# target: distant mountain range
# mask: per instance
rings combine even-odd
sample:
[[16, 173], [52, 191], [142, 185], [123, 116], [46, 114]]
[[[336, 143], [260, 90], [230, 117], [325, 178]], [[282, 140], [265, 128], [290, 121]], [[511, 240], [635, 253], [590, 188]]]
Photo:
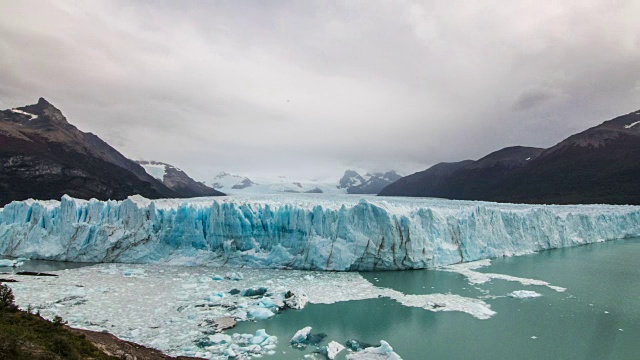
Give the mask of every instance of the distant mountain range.
[[148, 174], [161, 181], [167, 187], [175, 192], [181, 197], [194, 197], [217, 196], [225, 195], [223, 193], [205, 185], [201, 182], [196, 181], [190, 177], [183, 171], [176, 167], [166, 163], [154, 161], [137, 161], [145, 170]]
[[217, 175], [209, 182], [210, 186], [218, 190], [230, 193], [258, 193], [263, 194], [286, 193], [311, 193], [334, 194], [376, 194], [384, 187], [401, 178], [395, 171], [391, 171], [384, 173], [368, 173], [361, 175], [353, 170], [347, 170], [339, 181], [335, 182], [328, 181], [308, 180], [301, 181], [293, 180], [283, 176], [273, 179], [268, 179], [255, 182], [247, 177], [231, 174], [226, 172], [222, 172]]
[[353, 170], [347, 170], [339, 181], [338, 188], [345, 189], [348, 194], [377, 194], [385, 187], [400, 179], [402, 177], [394, 171], [390, 171], [385, 173], [366, 173], [365, 175], [361, 175], [357, 172]]
[[282, 176], [272, 179], [264, 179], [259, 182], [255, 182], [247, 177], [232, 174], [225, 172], [221, 172], [214, 177], [209, 183], [212, 188], [231, 194], [267, 194], [290, 193], [307, 193], [328, 194], [345, 193], [333, 184], [320, 181], [307, 180], [303, 181], [295, 180]]
[[412, 196], [505, 202], [561, 204], [582, 203], [640, 204], [640, 110], [613, 119], [574, 135], [547, 149], [516, 146], [503, 149], [490, 154], [477, 161], [468, 160], [452, 163], [440, 163], [424, 171], [407, 176], [384, 188], [379, 194], [385, 196]]
[[67, 121], [62, 112], [43, 98], [40, 98], [37, 104], [0, 111], [0, 207], [13, 200], [22, 200], [30, 198], [45, 199], [60, 199], [64, 194], [83, 199], [95, 198], [103, 200], [110, 199], [123, 199], [134, 194], [139, 194], [148, 198], [158, 198], [192, 196], [198, 195], [174, 191], [150, 175], [136, 162], [127, 158], [94, 134], [82, 132]]
[[249, 178], [237, 175], [233, 175], [226, 172], [221, 172], [215, 176], [211, 182], [211, 186], [215, 189], [224, 189], [225, 191], [232, 190], [240, 190], [249, 188], [257, 184], [252, 181]]

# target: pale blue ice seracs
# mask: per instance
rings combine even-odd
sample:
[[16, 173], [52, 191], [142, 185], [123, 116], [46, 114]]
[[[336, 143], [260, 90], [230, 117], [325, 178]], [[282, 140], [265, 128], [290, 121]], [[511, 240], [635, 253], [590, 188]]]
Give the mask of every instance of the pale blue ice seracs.
[[32, 201], [14, 202], [0, 209], [0, 254], [38, 259], [90, 262], [168, 263], [186, 265], [234, 265], [256, 267], [332, 270], [389, 270], [431, 268], [451, 264], [635, 236], [640, 236], [640, 208], [632, 206], [541, 206], [421, 199], [339, 196], [312, 196], [292, 195], [214, 198], [151, 201], [138, 197], [122, 201], [85, 201], [65, 197], [60, 201]]

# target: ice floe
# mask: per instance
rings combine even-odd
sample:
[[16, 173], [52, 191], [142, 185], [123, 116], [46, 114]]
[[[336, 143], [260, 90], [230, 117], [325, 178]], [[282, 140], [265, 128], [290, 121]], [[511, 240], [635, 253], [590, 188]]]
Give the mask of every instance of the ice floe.
[[[227, 319], [226, 323], [268, 318], [287, 309], [301, 309], [306, 303], [327, 304], [343, 301], [371, 299], [382, 297], [390, 298], [406, 306], [418, 307], [431, 311], [461, 311], [484, 320], [495, 314], [484, 301], [452, 294], [407, 295], [392, 289], [375, 286], [355, 272], [314, 272], [291, 270], [242, 269], [232, 271], [242, 275], [239, 280], [212, 280], [222, 269], [218, 268], [151, 265], [100, 264], [54, 272], [58, 277], [21, 277], [19, 282], [10, 284], [15, 293], [17, 304], [23, 308], [31, 307], [50, 319], [59, 314], [72, 326], [97, 331], [108, 331], [121, 338], [155, 348], [171, 355], [204, 356], [223, 356], [227, 353], [267, 354], [271, 349], [261, 342], [257, 344], [247, 340], [245, 335], [233, 335], [226, 331], [232, 341], [227, 336], [218, 336], [220, 319]], [[323, 338], [325, 334], [311, 334]]]
[[313, 328], [308, 326], [304, 328], [297, 331], [294, 335], [290, 341], [292, 345], [296, 345], [305, 343], [310, 335], [312, 329]]
[[534, 291], [522, 290], [517, 290], [519, 291], [514, 291], [508, 294], [508, 296], [515, 298], [534, 298], [543, 296], [541, 294]]
[[368, 347], [361, 351], [349, 354], [346, 357], [347, 360], [403, 360], [400, 356], [394, 352], [392, 347], [385, 341], [381, 339], [379, 347]]
[[525, 285], [545, 286], [558, 292], [562, 292], [566, 291], [566, 288], [552, 285], [545, 281], [518, 277], [503, 274], [489, 273], [474, 271], [480, 268], [488, 266], [491, 264], [491, 260], [486, 259], [478, 261], [446, 266], [439, 269], [439, 270], [458, 273], [466, 277], [470, 284], [483, 284], [494, 279], [515, 282]]
[[334, 360], [337, 355], [345, 349], [345, 346], [337, 342], [333, 341], [331, 341], [325, 348], [323, 352], [326, 355], [329, 360]]
[[23, 263], [16, 260], [10, 259], [0, 259], [0, 267], [17, 267], [22, 265]]

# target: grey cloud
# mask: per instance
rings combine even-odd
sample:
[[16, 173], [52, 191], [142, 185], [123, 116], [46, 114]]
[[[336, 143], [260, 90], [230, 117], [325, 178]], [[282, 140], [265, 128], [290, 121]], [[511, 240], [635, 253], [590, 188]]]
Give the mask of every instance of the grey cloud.
[[524, 92], [517, 98], [513, 107], [516, 110], [523, 110], [535, 107], [548, 101], [554, 98], [555, 96], [552, 92], [541, 90], [530, 90]]
[[637, 88], [640, 83], [640, 25], [634, 15], [640, 13], [640, 2], [596, 0], [546, 3], [490, 1], [486, 2], [377, 1], [311, 2], [91, 1], [30, 0], [6, 2], [0, 15], [0, 108], [35, 102], [42, 95], [54, 103], [80, 128], [97, 134], [129, 156], [170, 162], [203, 180], [221, 169], [249, 175], [271, 173], [302, 177], [337, 176], [346, 166], [407, 171], [419, 171], [436, 162], [475, 158], [508, 145], [550, 146], [573, 133], [620, 114], [639, 109]]

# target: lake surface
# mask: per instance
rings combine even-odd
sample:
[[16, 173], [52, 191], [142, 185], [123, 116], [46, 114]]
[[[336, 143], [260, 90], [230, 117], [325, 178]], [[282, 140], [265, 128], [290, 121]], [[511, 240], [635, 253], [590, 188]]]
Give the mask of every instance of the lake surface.
[[452, 293], [470, 297], [497, 296], [503, 296], [515, 290], [534, 290], [544, 296], [536, 298], [524, 299], [505, 297], [484, 300], [498, 313], [488, 320], [479, 320], [465, 313], [449, 312], [431, 312], [418, 308], [409, 308], [387, 298], [346, 302], [327, 305], [311, 304], [301, 311], [289, 311], [269, 320], [241, 323], [233, 331], [251, 332], [261, 327], [279, 338], [277, 359], [301, 359], [309, 350], [302, 351], [291, 348], [287, 342], [296, 331], [306, 326], [313, 326], [313, 332], [326, 332], [328, 341], [333, 340], [343, 343], [349, 338], [376, 344], [382, 339], [388, 341], [399, 355], [406, 359], [639, 359], [640, 352], [640, 239], [630, 239], [548, 251], [527, 256], [494, 259], [491, 266], [477, 270], [544, 280], [554, 285], [566, 287], [565, 293], [538, 286], [524, 286], [518, 283], [496, 280], [486, 284], [471, 286], [463, 275], [439, 271], [375, 272], [361, 274], [377, 286], [389, 287], [407, 294]]
[[[360, 273], [366, 280], [379, 287], [392, 289], [405, 294], [453, 294], [485, 300], [497, 314], [483, 321], [464, 312], [432, 312], [421, 308], [407, 307], [390, 298], [380, 298], [324, 304], [309, 304], [302, 310], [288, 310], [269, 319], [252, 322], [242, 322], [226, 333], [252, 333], [263, 328], [270, 334], [278, 337], [276, 353], [264, 359], [302, 359], [314, 350], [313, 345], [301, 350], [292, 348], [288, 342], [296, 331], [306, 326], [313, 326], [313, 333], [328, 334], [321, 346], [332, 340], [341, 343], [354, 339], [376, 345], [383, 339], [405, 360], [418, 359], [639, 359], [640, 349], [640, 239], [629, 239], [553, 250], [525, 256], [493, 259], [490, 266], [475, 270], [484, 273], [496, 273], [543, 281], [568, 289], [562, 293], [545, 286], [526, 286], [521, 283], [496, 279], [483, 284], [471, 285], [466, 277], [458, 273], [435, 270]], [[91, 264], [38, 261], [26, 261], [19, 271], [52, 271], [77, 268]], [[540, 293], [541, 297], [524, 299], [508, 297], [509, 292], [526, 289]], [[176, 272], [196, 271], [215, 272], [215, 268], [174, 268]], [[117, 280], [123, 290], [137, 277]], [[103, 297], [110, 302], [116, 299], [114, 291], [109, 291]], [[143, 267], [152, 277], [154, 267]], [[77, 312], [76, 307], [68, 307], [69, 315]], [[141, 296], [141, 288], [129, 286]], [[293, 272], [279, 272], [283, 276], [292, 276]], [[44, 279], [54, 285], [59, 279]], [[2, 272], [12, 272], [13, 268], [1, 268]], [[182, 279], [194, 279], [190, 272]], [[114, 313], [106, 311], [105, 316], [112, 317]], [[344, 351], [337, 359], [345, 359]], [[244, 274], [251, 277], [249, 269]]]

